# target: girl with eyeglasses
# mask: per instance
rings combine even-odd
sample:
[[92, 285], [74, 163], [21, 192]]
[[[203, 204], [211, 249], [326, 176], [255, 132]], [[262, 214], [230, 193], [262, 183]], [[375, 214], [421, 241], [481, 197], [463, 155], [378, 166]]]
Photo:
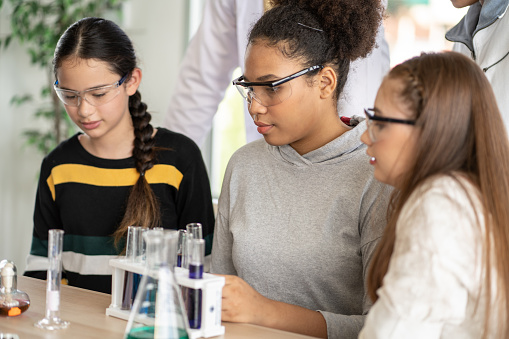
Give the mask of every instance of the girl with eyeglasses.
[[347, 79], [350, 62], [369, 53], [374, 45], [376, 33], [382, 17], [382, 4], [375, 0], [273, 0], [274, 7], [265, 13], [251, 30], [245, 60], [245, 73], [233, 83], [247, 102], [254, 123], [264, 139], [248, 144], [233, 155], [226, 171], [219, 203], [212, 257], [211, 272], [226, 275], [226, 284], [223, 290], [222, 320], [244, 322], [320, 337], [356, 339], [371, 304], [364, 288], [365, 273], [377, 243], [383, 232], [389, 188], [373, 179], [364, 145], [358, 140], [367, 127], [362, 118], [341, 119], [337, 111], [337, 100]]
[[128, 226], [159, 227], [176, 229], [185, 228], [187, 223], [198, 222], [202, 224], [204, 237], [211, 246], [214, 218], [209, 182], [199, 148], [188, 138], [163, 128], [154, 129], [150, 123], [151, 118], [138, 90], [143, 74], [136, 64], [136, 57], [131, 41], [115, 23], [99, 18], [85, 18], [71, 25], [61, 37], [56, 48], [54, 60], [55, 90], [70, 118], [82, 131], [63, 142], [45, 158], [42, 164], [35, 206], [32, 247], [28, 258], [26, 275], [45, 279], [47, 266], [47, 243], [48, 229], [64, 229], [63, 272], [70, 285], [110, 293], [111, 289], [111, 270], [108, 259], [116, 257], [124, 247]]
[[359, 338], [373, 339], [380, 338], [508, 338], [509, 291], [509, 145], [505, 129], [492, 88], [482, 70], [470, 59], [458, 53], [449, 53], [425, 54], [407, 61], [393, 68], [383, 81], [376, 98], [374, 111], [368, 113], [368, 129], [362, 136], [373, 166], [375, 179], [395, 187], [391, 197], [387, 227], [371, 264], [368, 282], [368, 291], [374, 303]]

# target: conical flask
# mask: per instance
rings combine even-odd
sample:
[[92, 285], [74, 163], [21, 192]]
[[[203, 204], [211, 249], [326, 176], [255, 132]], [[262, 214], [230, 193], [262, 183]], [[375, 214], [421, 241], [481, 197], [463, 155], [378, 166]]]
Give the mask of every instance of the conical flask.
[[124, 338], [131, 339], [145, 338], [172, 339], [188, 339], [188, 322], [180, 290], [173, 273], [173, 265], [168, 264], [168, 253], [176, 250], [177, 232], [171, 231], [151, 230], [143, 233], [143, 237], [146, 243], [146, 267], [137, 292], [127, 325]]

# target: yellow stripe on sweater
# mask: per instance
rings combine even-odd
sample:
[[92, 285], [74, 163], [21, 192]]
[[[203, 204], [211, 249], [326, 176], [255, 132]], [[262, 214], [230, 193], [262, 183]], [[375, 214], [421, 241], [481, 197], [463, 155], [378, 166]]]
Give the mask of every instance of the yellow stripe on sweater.
[[[63, 164], [53, 168], [50, 175], [47, 180], [47, 183], [51, 192], [53, 200], [55, 200], [55, 186], [66, 183], [78, 183], [99, 186], [107, 186], [111, 187], [120, 186], [133, 186], [139, 178], [139, 174], [135, 168], [117, 169], [111, 169], [99, 168], [91, 166], [76, 164]], [[158, 164], [146, 172], [145, 176], [149, 184], [167, 184], [173, 186], [178, 190], [183, 177], [183, 174], [173, 166], [170, 165]]]

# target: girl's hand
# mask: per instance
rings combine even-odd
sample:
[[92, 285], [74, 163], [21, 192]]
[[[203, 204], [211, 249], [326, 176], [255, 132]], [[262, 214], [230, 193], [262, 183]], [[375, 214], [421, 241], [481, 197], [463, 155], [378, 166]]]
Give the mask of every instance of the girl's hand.
[[263, 324], [267, 309], [267, 306], [273, 301], [263, 296], [242, 279], [236, 276], [230, 275], [219, 275], [225, 277], [225, 285], [222, 291], [222, 321], [239, 322], [255, 324]]
[[298, 306], [276, 301], [265, 297], [259, 293], [241, 278], [231, 275], [217, 275], [225, 278], [225, 285], [222, 292], [222, 320], [230, 322], [240, 322], [253, 324], [322, 338], [327, 338], [327, 326], [324, 318], [321, 313]]

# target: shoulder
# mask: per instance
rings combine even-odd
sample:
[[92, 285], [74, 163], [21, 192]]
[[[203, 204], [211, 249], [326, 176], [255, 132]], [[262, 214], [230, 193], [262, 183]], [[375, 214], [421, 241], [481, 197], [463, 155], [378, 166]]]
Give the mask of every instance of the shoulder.
[[230, 160], [230, 163], [234, 164], [238, 163], [253, 162], [258, 162], [261, 160], [260, 155], [268, 154], [268, 150], [271, 146], [266, 143], [264, 139], [258, 139], [243, 146], [236, 151], [235, 151]]
[[82, 148], [79, 142], [78, 137], [80, 133], [76, 133], [76, 134], [67, 140], [63, 141], [44, 158], [43, 163], [49, 165], [56, 166], [60, 164], [77, 161], [72, 159], [77, 158], [77, 153], [79, 153]]
[[177, 157], [194, 158], [199, 157], [201, 160], [201, 152], [198, 146], [193, 140], [186, 136], [182, 134], [175, 132], [169, 130], [165, 128], [158, 128], [155, 136], [156, 146], [164, 151], [170, 151], [173, 156], [177, 155]]
[[180, 169], [185, 171], [189, 166], [203, 165], [203, 160], [201, 152], [196, 143], [188, 137], [182, 134], [168, 130], [168, 129], [159, 127], [155, 136], [156, 147], [158, 148], [158, 160], [162, 163], [167, 163], [175, 166]]
[[172, 149], [178, 152], [191, 152], [193, 153], [200, 152], [199, 148], [193, 140], [186, 136], [182, 134], [166, 129], [167, 128], [158, 127], [157, 132], [155, 136], [156, 145], [157, 147], [168, 148]]
[[461, 208], [465, 207], [465, 203], [477, 205], [479, 203], [478, 190], [465, 176], [458, 174], [451, 174], [449, 175], [440, 175], [434, 176], [428, 179], [416, 188], [409, 199], [409, 203], [432, 204], [436, 204], [436, 200], [446, 200], [450, 204], [455, 205]]
[[443, 245], [448, 246], [442, 242], [452, 239], [472, 244], [479, 235], [480, 228], [484, 223], [482, 204], [479, 198], [477, 188], [464, 177], [457, 175], [441, 175], [429, 179], [418, 187], [412, 194], [404, 206], [397, 224], [397, 233], [402, 239], [407, 238], [421, 246], [435, 249]]
[[[272, 147], [265, 142], [264, 139], [259, 139], [245, 145], [238, 149], [231, 157], [226, 168], [223, 183], [225, 185], [230, 185], [235, 186], [240, 183], [245, 184], [249, 181], [247, 178], [252, 179], [257, 174], [266, 172], [268, 166], [269, 158], [274, 158], [270, 152], [268, 147]], [[274, 165], [270, 168], [274, 169]]]

